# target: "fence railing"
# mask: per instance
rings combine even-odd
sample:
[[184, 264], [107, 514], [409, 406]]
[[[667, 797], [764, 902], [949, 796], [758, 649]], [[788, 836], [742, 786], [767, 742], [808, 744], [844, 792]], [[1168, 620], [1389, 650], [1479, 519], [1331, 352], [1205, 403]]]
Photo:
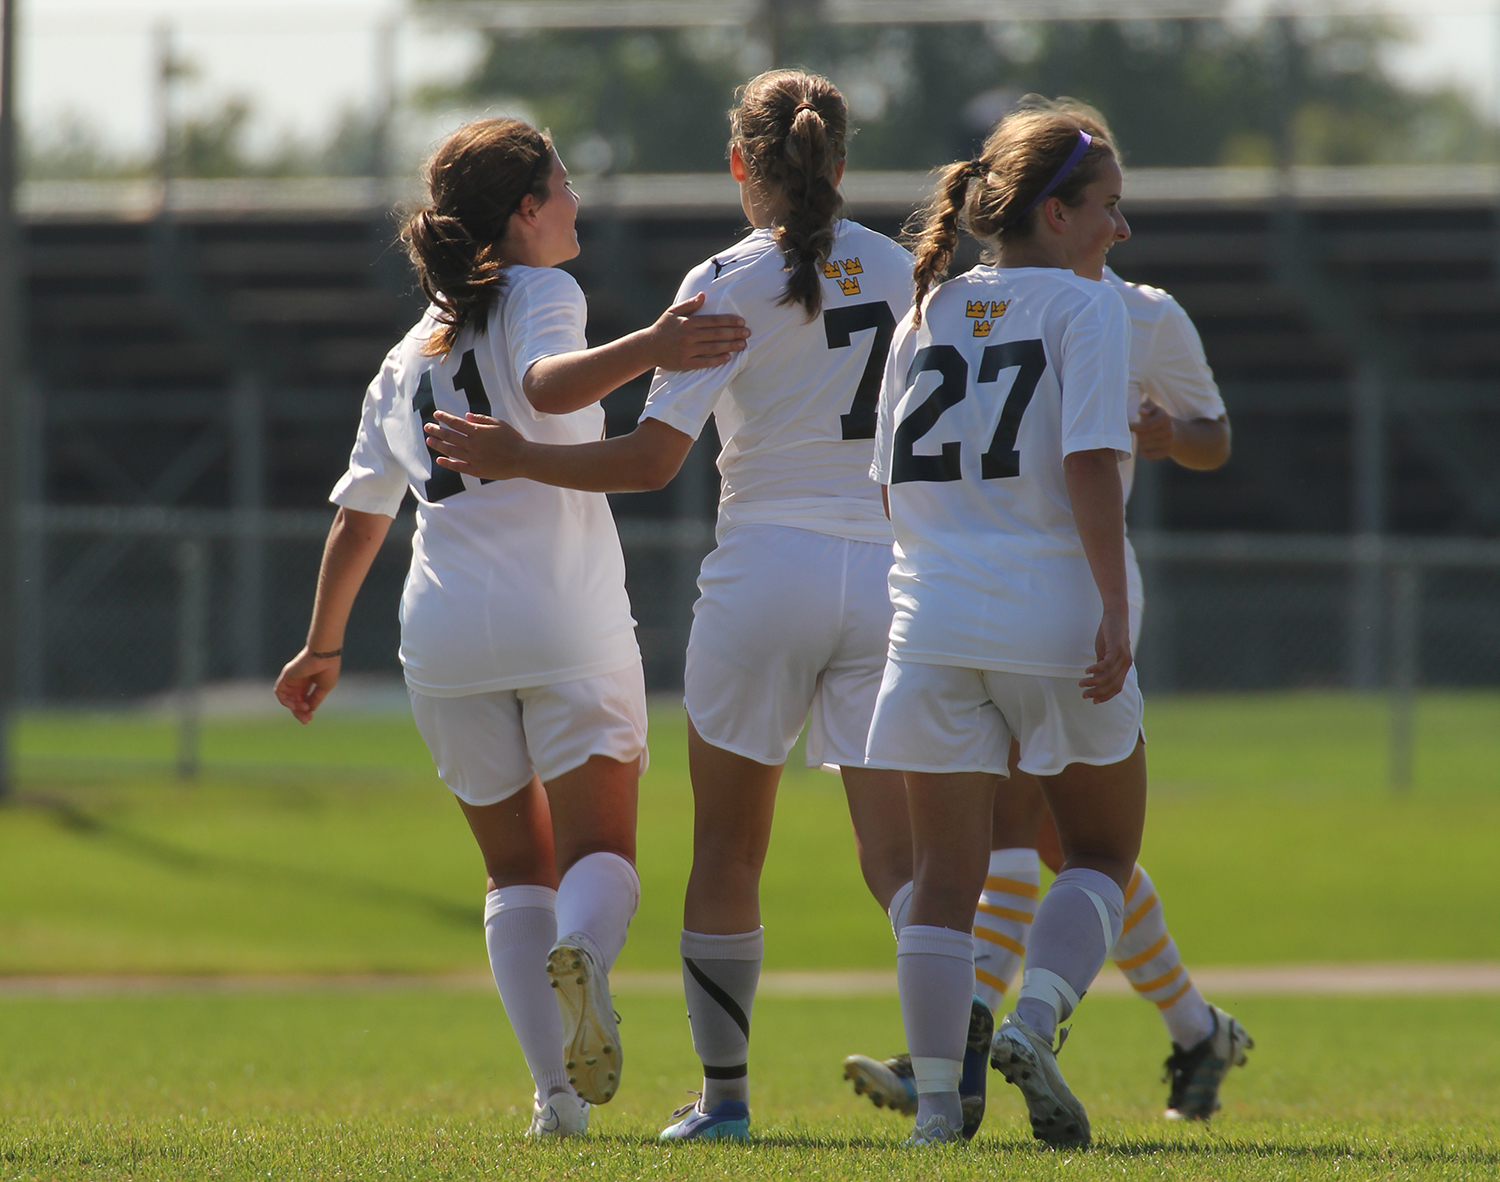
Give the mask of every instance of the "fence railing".
[[[1455, 538], [1142, 532], [1131, 537], [1144, 573], [1149, 604], [1139, 657], [1147, 690], [1264, 688], [1339, 684], [1390, 693], [1390, 782], [1401, 788], [1412, 778], [1414, 690], [1423, 683], [1500, 685], [1500, 541]], [[222, 662], [216, 620], [232, 631], [264, 624], [238, 618], [237, 581], [265, 581], [271, 547], [287, 550], [273, 583], [292, 627], [302, 627], [330, 512], [30, 505], [20, 511], [21, 573], [17, 635], [21, 669], [31, 671], [31, 701], [90, 695], [86, 687], [119, 685], [114, 694], [175, 691], [180, 727], [178, 768], [185, 777], [197, 771], [200, 688]], [[713, 523], [702, 519], [646, 520], [619, 519], [646, 664], [658, 687], [679, 682], [697, 561], [713, 546]], [[389, 588], [403, 575], [413, 519], [405, 514], [395, 522], [383, 551]], [[135, 662], [146, 647], [173, 656], [127, 678], [109, 666]], [[48, 670], [63, 664], [74, 678], [50, 693]], [[136, 547], [150, 548], [148, 560], [128, 569], [124, 557]], [[391, 664], [394, 644], [372, 658]], [[80, 640], [84, 635], [108, 637], [102, 644]]]

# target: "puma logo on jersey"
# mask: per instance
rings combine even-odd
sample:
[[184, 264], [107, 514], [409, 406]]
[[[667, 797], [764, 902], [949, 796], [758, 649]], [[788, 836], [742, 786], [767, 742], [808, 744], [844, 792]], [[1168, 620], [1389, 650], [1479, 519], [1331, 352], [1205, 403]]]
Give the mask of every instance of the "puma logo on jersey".
[[715, 269], [714, 281], [718, 279], [723, 269], [728, 264], [724, 261], [721, 261], [716, 257], [711, 260]]
[[858, 279], [852, 277], [847, 279], [839, 279], [838, 283], [844, 296], [851, 296], [860, 293], [860, 285]]
[[831, 260], [826, 262], [823, 267], [824, 278], [835, 279], [840, 279], [840, 271], [837, 263]]
[[990, 310], [990, 316], [995, 319], [1002, 317], [1006, 312], [1012, 301], [992, 301], [989, 306]]
[[993, 324], [993, 320], [976, 320], [973, 325], [973, 337], [989, 337]]
[[856, 257], [852, 259], [844, 260], [842, 264], [845, 274], [851, 276], [862, 274], [862, 266], [859, 258]]

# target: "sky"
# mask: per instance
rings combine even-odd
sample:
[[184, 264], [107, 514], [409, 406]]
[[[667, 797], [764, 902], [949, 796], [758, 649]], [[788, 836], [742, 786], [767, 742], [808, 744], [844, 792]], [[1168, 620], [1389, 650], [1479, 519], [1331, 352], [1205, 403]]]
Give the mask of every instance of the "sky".
[[[386, 80], [379, 64], [379, 30], [394, 22], [394, 86], [398, 92], [462, 76], [479, 55], [478, 37], [463, 30], [439, 28], [408, 17], [404, 0], [260, 0], [17, 0], [19, 17], [19, 115], [29, 134], [43, 139], [70, 117], [96, 128], [107, 147], [120, 155], [142, 155], [156, 139], [151, 87], [155, 28], [165, 23], [171, 26], [175, 52], [194, 64], [197, 73], [180, 87], [179, 108], [186, 113], [208, 111], [233, 94], [252, 100], [251, 146], [263, 150], [287, 132], [306, 140], [319, 139], [348, 108], [371, 109]], [[1500, 110], [1500, 0], [1332, 0], [1367, 12], [1373, 5], [1408, 17], [1415, 39], [1391, 55], [1390, 66], [1400, 76], [1422, 86], [1453, 82], [1470, 93], [1493, 118]], [[405, 130], [413, 153], [472, 112], [439, 113]], [[1273, 0], [1232, 0], [1235, 9], [1248, 12]]]

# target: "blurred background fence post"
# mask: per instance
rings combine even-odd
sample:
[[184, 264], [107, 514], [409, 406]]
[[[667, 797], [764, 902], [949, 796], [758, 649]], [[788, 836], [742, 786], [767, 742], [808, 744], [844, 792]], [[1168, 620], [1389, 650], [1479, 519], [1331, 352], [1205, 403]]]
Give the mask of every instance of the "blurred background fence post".
[[266, 506], [266, 462], [264, 409], [261, 383], [253, 372], [241, 372], [235, 377], [230, 400], [232, 501], [236, 530], [231, 568], [233, 592], [229, 629], [234, 645], [234, 676], [251, 679], [263, 673], [266, 576], [266, 545], [259, 519]]
[[12, 791], [11, 736], [17, 690], [16, 629], [17, 584], [21, 575], [17, 561], [18, 460], [22, 439], [18, 398], [23, 358], [23, 339], [20, 250], [21, 240], [16, 221], [16, 193], [18, 177], [15, 67], [16, 0], [0, 0], [0, 801]]
[[1423, 570], [1416, 562], [1404, 561], [1394, 566], [1392, 573], [1391, 677], [1390, 776], [1391, 786], [1399, 792], [1411, 787], [1414, 761], [1415, 692], [1420, 676], [1420, 658]]
[[176, 768], [178, 777], [185, 780], [197, 777], [201, 763], [201, 733], [202, 689], [207, 663], [209, 606], [209, 578], [207, 544], [202, 537], [190, 533], [176, 544], [175, 556], [179, 583], [177, 616], [178, 624], [177, 665], [178, 726]]

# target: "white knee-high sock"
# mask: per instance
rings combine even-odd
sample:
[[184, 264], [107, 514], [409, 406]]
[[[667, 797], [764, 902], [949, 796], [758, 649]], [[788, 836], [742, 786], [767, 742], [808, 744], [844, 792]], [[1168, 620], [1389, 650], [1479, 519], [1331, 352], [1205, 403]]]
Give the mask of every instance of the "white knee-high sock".
[[1112, 878], [1093, 870], [1073, 867], [1058, 874], [1036, 912], [1023, 981], [1016, 1008], [1018, 1016], [1044, 1037], [1051, 1039], [1059, 1022], [1069, 1016], [1093, 981], [1118, 937], [1122, 924], [1123, 894]]
[[1110, 954], [1133, 987], [1144, 999], [1156, 1005], [1175, 1045], [1190, 1048], [1212, 1033], [1213, 1019], [1210, 1007], [1194, 984], [1167, 929], [1161, 904], [1149, 874], [1138, 864], [1124, 894], [1124, 917], [1121, 934]]
[[958, 1089], [967, 1036], [974, 983], [972, 935], [947, 928], [907, 923], [898, 938], [897, 971], [903, 1021], [918, 1095], [918, 1123], [938, 1114], [946, 1116], [953, 1128], [961, 1127], [962, 1113]]
[[492, 972], [505, 1009], [521, 1047], [540, 1099], [569, 1088], [563, 1058], [563, 1031], [558, 1007], [545, 966], [547, 954], [556, 940], [555, 891], [537, 885], [518, 885], [498, 889], [486, 895], [485, 936]]
[[906, 918], [910, 909], [914, 885], [910, 880], [897, 889], [893, 896], [887, 911], [893, 934], [899, 940], [900, 934], [906, 923]]
[[579, 859], [564, 875], [558, 888], [556, 908], [558, 936], [581, 938], [591, 949], [607, 972], [613, 965], [625, 943], [628, 927], [637, 909], [640, 896], [640, 881], [635, 868], [627, 859], [610, 852], [596, 852]]
[[694, 1047], [704, 1067], [702, 1106], [706, 1112], [724, 1100], [748, 1101], [748, 1045], [751, 1015], [763, 957], [763, 927], [747, 933], [720, 935], [683, 931], [680, 944], [685, 992]]
[[988, 873], [975, 915], [974, 930], [975, 994], [995, 1013], [999, 1012], [1004, 998], [1021, 967], [1039, 896], [1040, 864], [1037, 850], [1025, 848], [991, 850]]

